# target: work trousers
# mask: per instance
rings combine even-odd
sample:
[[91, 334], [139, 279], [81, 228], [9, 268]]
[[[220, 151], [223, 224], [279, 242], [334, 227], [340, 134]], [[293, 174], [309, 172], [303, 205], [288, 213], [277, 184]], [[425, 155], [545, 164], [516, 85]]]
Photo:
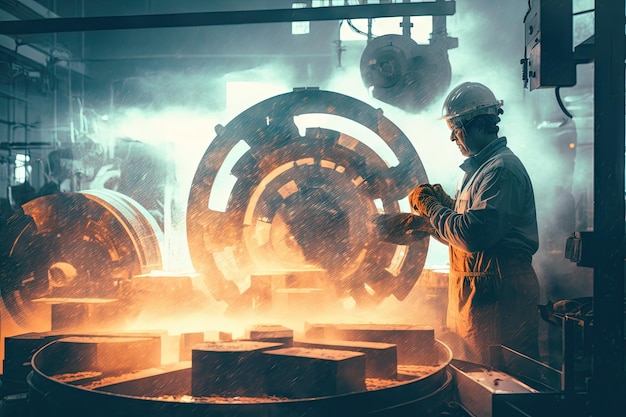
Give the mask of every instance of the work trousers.
[[539, 288], [538, 280], [531, 263], [531, 257], [513, 253], [492, 253], [486, 252], [470, 253], [450, 247], [450, 272], [449, 281], [447, 326], [463, 340], [463, 351], [454, 352], [456, 358], [489, 365], [489, 345], [504, 345], [538, 360]]

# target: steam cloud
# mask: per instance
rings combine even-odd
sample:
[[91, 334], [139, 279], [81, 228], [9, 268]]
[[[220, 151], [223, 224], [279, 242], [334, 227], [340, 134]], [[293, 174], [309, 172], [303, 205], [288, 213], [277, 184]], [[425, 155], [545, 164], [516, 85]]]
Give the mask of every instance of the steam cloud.
[[[554, 97], [543, 92], [530, 92], [523, 88], [519, 61], [524, 52], [523, 20], [527, 6], [524, 2], [496, 2], [485, 0], [457, 2], [457, 14], [448, 18], [448, 34], [459, 39], [459, 47], [449, 51], [453, 77], [451, 87], [464, 81], [477, 81], [489, 86], [505, 104], [500, 133], [508, 138], [509, 145], [525, 164], [534, 183], [541, 234], [547, 233], [548, 224], [545, 219], [551, 218], [556, 207], [554, 195], [555, 185], [561, 185], [566, 191], [577, 192], [572, 180], [571, 161], [560, 161], [559, 147], [555, 149], [552, 134], [537, 130], [542, 115], [537, 113], [537, 107], [554, 107]], [[181, 206], [185, 205], [192, 178], [201, 157], [215, 134], [214, 127], [218, 124], [225, 124], [240, 112], [266, 98], [289, 91], [294, 87], [294, 74], [285, 73], [285, 66], [270, 63], [249, 71], [226, 74], [216, 79], [205, 74], [187, 75], [183, 78], [171, 73], [158, 75], [158, 82], [147, 83], [155, 87], [150, 93], [160, 103], [175, 102], [181, 105], [174, 107], [163, 106], [160, 110], [126, 109], [112, 128], [115, 135], [131, 137], [161, 146], [174, 144], [168, 151], [176, 161], [176, 183], [172, 193]], [[362, 83], [359, 72], [359, 59], [364, 42], [346, 42], [341, 66], [320, 88], [348, 95], [380, 108], [411, 140], [424, 164], [430, 181], [441, 184], [452, 195], [464, 174], [458, 167], [463, 159], [454, 145], [449, 142], [449, 132], [445, 124], [438, 119], [445, 94], [420, 114], [410, 114], [371, 98]], [[191, 266], [185, 249], [184, 221], [180, 221], [170, 236], [171, 257], [177, 259], [176, 267], [183, 268]], [[413, 321], [418, 312], [392, 299], [385, 301], [378, 313], [392, 321]], [[433, 240], [426, 265], [446, 265], [447, 249]], [[545, 260], [549, 258], [542, 247], [535, 258], [539, 276], [545, 279], [556, 272], [543, 270]], [[224, 90], [224, 85], [236, 86], [238, 82], [265, 82], [266, 90], [248, 88]], [[561, 113], [552, 110], [553, 122], [565, 122]], [[558, 272], [571, 272], [569, 261], [561, 260], [562, 269]], [[197, 99], [205, 94], [213, 95], [213, 99]], [[590, 141], [579, 133], [578, 142]], [[575, 96], [576, 88], [568, 89]]]

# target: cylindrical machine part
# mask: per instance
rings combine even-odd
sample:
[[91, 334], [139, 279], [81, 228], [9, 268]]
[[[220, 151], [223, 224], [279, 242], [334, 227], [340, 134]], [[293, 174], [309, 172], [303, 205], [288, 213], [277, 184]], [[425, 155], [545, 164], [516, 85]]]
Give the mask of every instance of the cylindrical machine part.
[[129, 197], [111, 190], [91, 190], [87, 191], [51, 194], [29, 201], [9, 219], [0, 243], [0, 277], [2, 298], [9, 312], [18, 325], [28, 329], [37, 319], [46, 303], [37, 303], [43, 299], [120, 299], [126, 296], [126, 285], [133, 276], [161, 268], [161, 232], [154, 218], [142, 207]]

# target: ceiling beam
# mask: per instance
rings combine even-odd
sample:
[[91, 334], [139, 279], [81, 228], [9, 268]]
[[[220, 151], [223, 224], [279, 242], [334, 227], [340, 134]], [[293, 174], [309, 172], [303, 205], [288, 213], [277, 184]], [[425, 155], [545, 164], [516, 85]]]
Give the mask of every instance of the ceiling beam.
[[71, 32], [88, 31], [203, 26], [227, 25], [334, 20], [407, 16], [446, 16], [455, 14], [456, 0], [436, 0], [434, 1], [414, 3], [410, 2], [310, 8], [255, 10], [216, 12], [205, 12], [170, 14], [153, 14], [143, 15], [40, 19], [0, 22], [0, 33], [9, 35], [22, 34]]
[[21, 20], [29, 19], [52, 18], [58, 18], [59, 16], [50, 10], [34, 0], [0, 0], [0, 9], [4, 10]]

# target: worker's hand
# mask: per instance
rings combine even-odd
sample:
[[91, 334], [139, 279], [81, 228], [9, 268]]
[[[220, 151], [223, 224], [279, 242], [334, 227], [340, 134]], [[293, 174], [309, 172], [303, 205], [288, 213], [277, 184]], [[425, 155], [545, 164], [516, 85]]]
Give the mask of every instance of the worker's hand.
[[431, 184], [422, 184], [414, 189], [409, 195], [409, 200], [412, 210], [419, 215], [428, 216], [429, 210], [433, 207], [441, 204], [438, 200]]
[[429, 222], [428, 218], [409, 213], [389, 213], [376, 215], [373, 220], [377, 236], [380, 240], [401, 245], [411, 244], [417, 240], [428, 237], [434, 230]]
[[445, 192], [440, 184], [433, 184], [432, 188], [436, 197], [443, 206], [448, 208], [450, 209], [454, 209], [455, 201], [454, 199], [453, 199]]

